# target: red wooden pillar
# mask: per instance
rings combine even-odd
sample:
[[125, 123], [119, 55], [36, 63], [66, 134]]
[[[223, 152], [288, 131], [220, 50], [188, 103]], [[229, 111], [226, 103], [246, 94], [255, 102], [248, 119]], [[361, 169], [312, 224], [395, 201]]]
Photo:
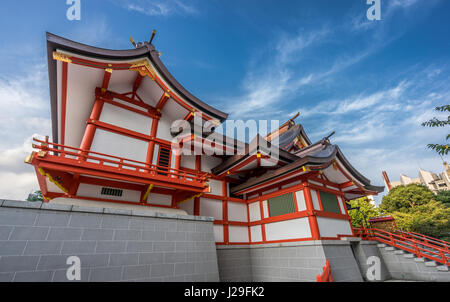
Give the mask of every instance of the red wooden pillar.
[[311, 231], [312, 239], [315, 240], [319, 240], [320, 238], [320, 234], [316, 217], [314, 214], [314, 207], [311, 196], [309, 185], [306, 181], [303, 184], [304, 189], [305, 201], [308, 215], [308, 219]]
[[[200, 197], [196, 197], [194, 200], [194, 214], [195, 216], [199, 216], [200, 214]], [[196, 155], [195, 169], [197, 172], [201, 172], [201, 155]]]
[[261, 224], [262, 240], [264, 244], [266, 242], [266, 238], [265, 225], [266, 224], [262, 223], [263, 218], [264, 219], [263, 201], [261, 197], [262, 193], [258, 193], [259, 199], [260, 208]]
[[[225, 200], [223, 200], [223, 205], [222, 209], [223, 213], [223, 219], [224, 223], [223, 227], [224, 231], [224, 242], [225, 244], [229, 244], [229, 234], [228, 215], [228, 202], [225, 198]], [[223, 180], [222, 183], [222, 194], [226, 199], [227, 195], [227, 184], [226, 180]]]
[[90, 117], [87, 124], [86, 128], [80, 147], [81, 150], [85, 151], [89, 151], [91, 147], [94, 137], [96, 129], [95, 121], [99, 121], [101, 113], [104, 103], [104, 101], [100, 99], [96, 98]]
[[150, 134], [151, 140], [149, 143], [147, 153], [146, 162], [151, 166], [153, 159], [154, 151], [155, 147], [155, 143], [154, 139], [156, 136], [158, 127], [159, 119], [155, 118], [152, 121], [152, 125]]

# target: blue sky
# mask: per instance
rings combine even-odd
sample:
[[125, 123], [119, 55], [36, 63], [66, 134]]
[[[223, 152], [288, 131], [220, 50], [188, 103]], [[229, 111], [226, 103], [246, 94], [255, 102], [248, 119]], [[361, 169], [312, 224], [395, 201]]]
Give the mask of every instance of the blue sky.
[[22, 161], [31, 150], [30, 138], [36, 134], [51, 134], [45, 37], [47, 31], [84, 43], [110, 49], [130, 49], [130, 35], [137, 41], [148, 40], [154, 28], [158, 31], [154, 44], [162, 54], [162, 60], [179, 82], [202, 100], [229, 113], [231, 119], [286, 119], [300, 111], [299, 118], [313, 142], [336, 130], [331, 142], [338, 144], [352, 164], [376, 184], [382, 185], [381, 171], [386, 170], [392, 181], [398, 180], [400, 172], [416, 178], [419, 167], [440, 173], [443, 165], [439, 156], [426, 148], [426, 144], [443, 142], [447, 130], [420, 127], [421, 122], [438, 115], [432, 108], [449, 103], [450, 56], [450, 2], [445, 0], [381, 0], [381, 21], [370, 21], [365, 17], [368, 6], [365, 0], [266, 1], [260, 0], [163, 0], [81, 0], [81, 21], [69, 21], [66, 17], [66, 0], [30, 1], [2, 1], [0, 12], [0, 33], [2, 37], [0, 54], [0, 198], [24, 199], [37, 185], [33, 170]]

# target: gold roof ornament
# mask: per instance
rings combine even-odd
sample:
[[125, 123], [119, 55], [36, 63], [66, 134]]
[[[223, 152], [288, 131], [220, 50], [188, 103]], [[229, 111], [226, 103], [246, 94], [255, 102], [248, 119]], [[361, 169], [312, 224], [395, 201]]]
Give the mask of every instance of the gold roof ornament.
[[54, 51], [53, 54], [53, 59], [59, 61], [68, 63], [72, 63], [72, 61], [69, 56], [56, 51]]

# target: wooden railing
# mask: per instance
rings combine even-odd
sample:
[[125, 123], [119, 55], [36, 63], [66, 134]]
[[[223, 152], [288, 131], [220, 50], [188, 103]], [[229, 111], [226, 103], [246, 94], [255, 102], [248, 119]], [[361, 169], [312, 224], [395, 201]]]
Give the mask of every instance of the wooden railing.
[[178, 179], [195, 183], [206, 183], [208, 174], [204, 172], [199, 173], [195, 172], [165, 167], [116, 156], [77, 148], [54, 143], [33, 138], [33, 141], [40, 144], [33, 144], [33, 148], [47, 152], [48, 155], [58, 157], [61, 162], [70, 163], [78, 163], [85, 162], [91, 164], [95, 164], [99, 165], [99, 169], [106, 168], [116, 168], [121, 171], [136, 172], [142, 175], [145, 174], [159, 178], [163, 178]]
[[326, 265], [323, 267], [323, 271], [322, 274], [317, 275], [316, 281], [319, 282], [333, 282], [333, 279], [331, 270], [328, 258], [326, 261]]
[[421, 234], [412, 236], [411, 233], [400, 232], [394, 233], [379, 229], [371, 228], [368, 229], [364, 228], [354, 228], [355, 235], [366, 240], [375, 240], [389, 245], [406, 251], [416, 255], [419, 258], [423, 257], [446, 265], [450, 265], [450, 261], [448, 245], [444, 246], [435, 239], [439, 244], [432, 243], [429, 239], [426, 241], [422, 239], [418, 240], [417, 238], [425, 235], [418, 236]]

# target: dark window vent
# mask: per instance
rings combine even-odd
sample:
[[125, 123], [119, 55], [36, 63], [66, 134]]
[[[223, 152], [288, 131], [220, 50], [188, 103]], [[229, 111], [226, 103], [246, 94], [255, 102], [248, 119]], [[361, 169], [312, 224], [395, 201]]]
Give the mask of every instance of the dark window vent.
[[101, 195], [115, 196], [120, 197], [122, 196], [123, 192], [123, 190], [119, 189], [115, 189], [111, 188], [103, 187], [101, 191]]
[[[170, 162], [171, 150], [168, 148], [161, 147], [159, 152], [158, 163], [159, 169], [163, 171], [168, 171], [169, 165], [170, 167]], [[158, 174], [167, 176], [167, 174], [165, 173], [158, 173]]]

